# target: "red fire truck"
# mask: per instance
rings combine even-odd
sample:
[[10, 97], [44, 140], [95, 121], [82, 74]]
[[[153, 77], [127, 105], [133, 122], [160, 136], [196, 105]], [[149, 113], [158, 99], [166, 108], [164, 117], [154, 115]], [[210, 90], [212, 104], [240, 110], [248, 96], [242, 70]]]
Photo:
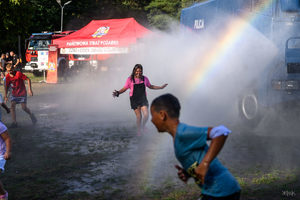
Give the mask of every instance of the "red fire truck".
[[[26, 60], [25, 70], [33, 72], [34, 75], [39, 75], [46, 71], [48, 67], [48, 54], [49, 52], [48, 45], [52, 44], [53, 40], [59, 38], [64, 37], [70, 34], [75, 31], [66, 31], [62, 32], [51, 32], [33, 33], [26, 41], [26, 50], [25, 54]], [[58, 71], [64, 71], [64, 69], [67, 65], [67, 55], [60, 55], [57, 62], [58, 64]]]

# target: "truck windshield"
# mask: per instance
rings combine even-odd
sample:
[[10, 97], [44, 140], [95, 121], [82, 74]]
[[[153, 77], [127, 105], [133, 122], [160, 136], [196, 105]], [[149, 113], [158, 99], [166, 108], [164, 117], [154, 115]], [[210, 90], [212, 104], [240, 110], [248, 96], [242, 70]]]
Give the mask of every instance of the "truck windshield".
[[[281, 4], [280, 8], [281, 8], [279, 13], [281, 17], [286, 18], [284, 17], [289, 17], [298, 18], [300, 13], [300, 1], [298, 0], [280, 0], [280, 4]], [[298, 21], [300, 21], [297, 19], [292, 19]], [[289, 20], [291, 19], [286, 19]]]
[[85, 55], [77, 54], [73, 54], [74, 59], [89, 59], [90, 57], [90, 55]]
[[300, 38], [292, 38], [294, 39], [290, 39], [288, 42], [288, 47], [287, 45], [288, 49], [300, 49]]
[[33, 50], [48, 50], [48, 45], [52, 44], [51, 43], [51, 40], [41, 40], [33, 39], [29, 41], [28, 49]]

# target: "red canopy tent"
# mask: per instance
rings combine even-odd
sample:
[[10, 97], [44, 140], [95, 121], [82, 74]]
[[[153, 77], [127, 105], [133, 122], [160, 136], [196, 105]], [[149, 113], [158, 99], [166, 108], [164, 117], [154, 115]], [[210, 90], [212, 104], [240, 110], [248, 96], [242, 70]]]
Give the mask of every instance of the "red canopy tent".
[[77, 31], [65, 37], [53, 40], [53, 44], [58, 46], [61, 54], [113, 54], [128, 53], [128, 45], [136, 43], [137, 39], [143, 37], [151, 32], [141, 25], [132, 18], [125, 18], [123, 19], [95, 20], [92, 20], [89, 24]]
[[57, 83], [58, 79], [57, 76], [58, 62], [58, 50], [60, 54], [87, 54], [96, 56], [97, 60], [105, 60], [113, 54], [124, 54], [129, 52], [130, 45], [136, 43], [138, 39], [143, 37], [152, 32], [136, 22], [134, 18], [126, 18], [122, 19], [96, 20], [92, 20], [89, 24], [77, 31], [67, 36], [53, 40], [53, 43], [49, 47], [49, 55], [48, 59], [49, 67], [47, 75], [47, 83]]

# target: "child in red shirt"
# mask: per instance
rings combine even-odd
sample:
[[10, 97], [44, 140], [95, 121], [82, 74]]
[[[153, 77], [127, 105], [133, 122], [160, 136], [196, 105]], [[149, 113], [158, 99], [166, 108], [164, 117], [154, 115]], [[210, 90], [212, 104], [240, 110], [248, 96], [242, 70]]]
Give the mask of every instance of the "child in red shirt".
[[8, 64], [6, 67], [7, 72], [5, 84], [5, 94], [4, 98], [6, 102], [7, 101], [7, 97], [8, 89], [10, 86], [12, 89], [12, 91], [10, 99], [11, 103], [11, 110], [12, 118], [13, 122], [10, 127], [13, 128], [17, 127], [16, 116], [15, 107], [16, 109], [16, 104], [21, 104], [23, 110], [29, 115], [31, 119], [33, 124], [36, 124], [37, 120], [33, 113], [32, 114], [30, 110], [27, 106], [27, 93], [24, 81], [27, 80], [29, 89], [29, 95], [33, 96], [31, 85], [31, 80], [25, 75], [19, 71], [15, 72], [16, 71], [12, 71], [12, 65]]

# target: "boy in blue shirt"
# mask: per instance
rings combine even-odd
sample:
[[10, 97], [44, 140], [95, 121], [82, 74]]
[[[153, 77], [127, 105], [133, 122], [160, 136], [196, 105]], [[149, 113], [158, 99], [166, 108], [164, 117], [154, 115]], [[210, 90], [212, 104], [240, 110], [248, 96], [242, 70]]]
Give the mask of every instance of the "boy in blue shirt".
[[[179, 121], [180, 108], [180, 104], [177, 98], [171, 94], [166, 94], [160, 96], [153, 100], [151, 107], [152, 122], [156, 127], [159, 132], [167, 132], [174, 138], [174, 144], [175, 154], [182, 167], [176, 165], [178, 172], [178, 177], [186, 183], [190, 177], [194, 178], [196, 183], [202, 190], [202, 200], [239, 200], [241, 188], [235, 178], [231, 174], [219, 161], [216, 157], [219, 152], [222, 148], [228, 135], [231, 131], [224, 126], [210, 127], [196, 127], [187, 125]], [[206, 142], [208, 140], [212, 140], [209, 147]]]

